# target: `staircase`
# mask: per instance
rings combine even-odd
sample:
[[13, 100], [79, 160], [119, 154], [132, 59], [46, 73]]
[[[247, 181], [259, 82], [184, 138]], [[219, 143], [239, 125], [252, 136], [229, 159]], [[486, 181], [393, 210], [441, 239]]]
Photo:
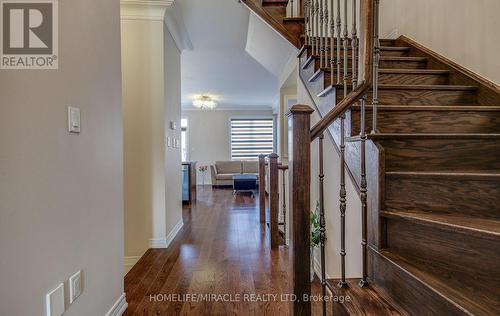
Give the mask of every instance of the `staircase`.
[[[346, 279], [347, 287], [340, 288], [336, 285], [340, 280], [324, 280], [324, 285], [337, 295], [351, 295], [352, 302], [333, 305], [334, 315], [500, 315], [500, 87], [484, 79], [402, 35], [397, 39], [380, 40], [376, 117], [373, 118], [373, 89], [367, 92], [366, 107], [357, 102], [345, 110], [344, 134], [338, 114], [325, 131], [330, 133], [345, 162], [345, 168], [362, 193], [364, 175], [358, 175], [360, 166], [364, 161], [364, 152], [360, 148], [366, 146], [366, 174], [368, 198], [366, 225], [366, 263], [368, 287], [359, 288], [357, 280]], [[323, 42], [323, 56], [310, 45], [302, 45], [311, 34], [304, 37], [304, 25], [311, 16], [311, 9], [306, 17], [294, 18], [292, 28], [282, 9], [288, 1], [241, 1], [299, 49], [300, 76], [315, 104], [311, 105], [323, 118], [332, 117], [332, 112], [345, 99], [344, 88], [348, 94], [354, 91], [352, 82], [352, 49], [325, 38], [313, 37], [313, 43]], [[347, 47], [348, 60], [347, 81], [338, 81], [331, 57]], [[299, 312], [293, 310], [292, 315], [307, 315]]]

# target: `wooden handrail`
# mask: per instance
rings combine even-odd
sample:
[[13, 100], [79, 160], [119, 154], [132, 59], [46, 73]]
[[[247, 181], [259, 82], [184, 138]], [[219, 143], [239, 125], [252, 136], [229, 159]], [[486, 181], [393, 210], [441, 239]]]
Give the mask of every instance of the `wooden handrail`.
[[347, 110], [359, 100], [371, 87], [373, 78], [373, 69], [372, 71], [374, 48], [374, 23], [375, 19], [374, 15], [375, 11], [375, 5], [374, 0], [362, 0], [361, 13], [361, 17], [364, 24], [364, 29], [362, 34], [364, 35], [364, 79], [358, 87], [352, 91], [339, 103], [314, 125], [311, 131], [311, 142], [321, 135], [325, 130]]
[[278, 167], [279, 170], [288, 170], [288, 165], [279, 164]]

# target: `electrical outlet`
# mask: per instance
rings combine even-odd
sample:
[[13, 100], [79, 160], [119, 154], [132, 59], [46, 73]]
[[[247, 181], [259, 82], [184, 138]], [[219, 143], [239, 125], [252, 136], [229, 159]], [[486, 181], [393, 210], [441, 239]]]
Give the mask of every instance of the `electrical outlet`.
[[81, 270], [69, 278], [70, 293], [69, 301], [71, 305], [81, 294], [82, 292], [82, 277]]

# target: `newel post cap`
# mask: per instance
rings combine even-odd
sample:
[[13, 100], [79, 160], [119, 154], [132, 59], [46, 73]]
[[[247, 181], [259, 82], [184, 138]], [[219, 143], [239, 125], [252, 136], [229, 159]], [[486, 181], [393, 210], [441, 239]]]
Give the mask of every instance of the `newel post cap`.
[[290, 110], [287, 114], [287, 116], [298, 115], [309, 115], [313, 113], [314, 111], [310, 106], [301, 104], [295, 104], [297, 105], [293, 105]]

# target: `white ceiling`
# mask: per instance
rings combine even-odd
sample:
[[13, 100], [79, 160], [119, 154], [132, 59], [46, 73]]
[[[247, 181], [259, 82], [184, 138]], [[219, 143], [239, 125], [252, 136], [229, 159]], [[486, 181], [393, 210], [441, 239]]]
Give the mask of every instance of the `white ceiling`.
[[194, 49], [183, 51], [181, 58], [182, 62], [182, 102], [184, 107], [191, 107], [193, 96], [203, 94], [217, 95], [219, 107], [224, 108], [260, 108], [274, 106], [278, 89], [278, 81], [276, 76], [260, 64], [245, 51], [247, 44], [247, 36], [249, 25], [249, 10], [236, 0], [178, 0], [178, 4], [182, 13], [183, 19]]

